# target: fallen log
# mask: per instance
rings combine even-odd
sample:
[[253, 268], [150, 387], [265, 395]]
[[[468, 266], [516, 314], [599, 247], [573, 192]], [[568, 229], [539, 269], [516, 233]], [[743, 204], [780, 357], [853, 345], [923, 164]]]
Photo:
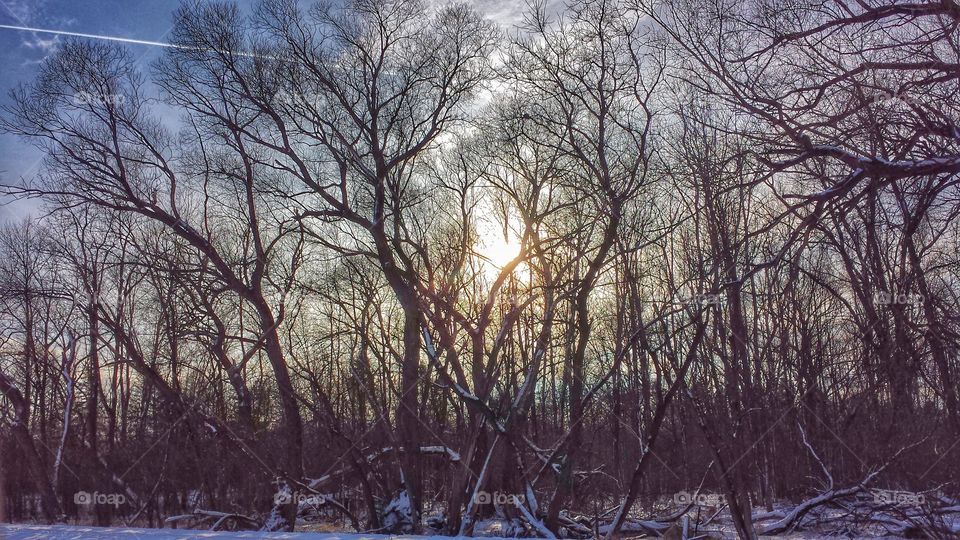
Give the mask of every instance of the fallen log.
[[901, 448], [889, 459], [875, 470], [869, 473], [857, 484], [841, 489], [835, 489], [834, 478], [813, 447], [808, 441], [805, 432], [798, 422], [802, 441], [814, 459], [820, 466], [828, 482], [828, 487], [826, 491], [801, 503], [783, 517], [775, 522], [760, 528], [759, 534], [766, 535], [774, 535], [792, 531], [799, 523], [805, 515], [813, 509], [837, 499], [855, 495], [866, 489], [867, 485], [899, 458], [904, 452], [920, 444], [923, 440]]

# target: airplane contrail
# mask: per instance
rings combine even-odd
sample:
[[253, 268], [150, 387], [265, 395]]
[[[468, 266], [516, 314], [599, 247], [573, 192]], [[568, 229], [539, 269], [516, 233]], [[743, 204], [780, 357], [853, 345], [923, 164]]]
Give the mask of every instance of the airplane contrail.
[[[206, 49], [164, 42], [134, 39], [107, 35], [83, 33], [22, 26], [6, 25], [0, 24], [0, 29], [8, 29], [67, 36], [112, 41], [133, 44], [189, 50], [209, 50], [219, 52], [227, 52], [216, 49]], [[243, 57], [256, 58], [275, 60], [285, 60], [283, 59], [268, 55], [261, 55], [243, 52], [230, 51], [230, 54]]]
[[7, 25], [0, 24], [0, 28], [15, 30], [58, 35], [96, 39], [143, 45], [182, 49], [186, 47], [170, 43], [127, 38], [105, 35], [83, 33], [21, 26]]

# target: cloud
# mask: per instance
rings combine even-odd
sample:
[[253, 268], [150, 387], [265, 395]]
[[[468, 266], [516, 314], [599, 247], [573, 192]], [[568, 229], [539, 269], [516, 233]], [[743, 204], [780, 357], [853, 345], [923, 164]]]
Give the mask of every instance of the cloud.
[[24, 40], [23, 45], [30, 49], [42, 51], [41, 52], [46, 56], [55, 52], [60, 42], [59, 40], [59, 36], [54, 36], [48, 39], [44, 39], [33, 33], [33, 37], [29, 39]]
[[[528, 3], [522, 0], [467, 0], [467, 3], [486, 18], [498, 24], [503, 28], [510, 29], [523, 22], [524, 15], [529, 10]], [[547, 0], [547, 13], [553, 15], [562, 12], [565, 4], [563, 0]], [[438, 6], [452, 3], [463, 0], [427, 0], [431, 5]]]
[[25, 24], [32, 19], [37, 7], [42, 8], [45, 3], [45, 0], [28, 1], [24, 0], [0, 0], [0, 3], [6, 12], [20, 23]]
[[[44, 14], [47, 0], [0, 0], [0, 12], [13, 19], [19, 24], [25, 26], [35, 25], [45, 20]], [[35, 32], [23, 32], [22, 45], [29, 50], [40, 54], [40, 58], [26, 58], [24, 65], [38, 63], [48, 56], [56, 51], [60, 43], [59, 36], [46, 37]], [[69, 25], [74, 23], [75, 19], [59, 17], [49, 22], [55, 22], [59, 25]]]

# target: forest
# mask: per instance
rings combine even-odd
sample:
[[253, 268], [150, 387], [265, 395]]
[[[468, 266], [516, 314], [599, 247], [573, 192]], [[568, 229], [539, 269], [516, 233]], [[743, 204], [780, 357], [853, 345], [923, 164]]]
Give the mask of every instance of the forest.
[[960, 2], [940, 0], [530, 0], [515, 26], [487, 18], [482, 4], [408, 0], [260, 0], [248, 11], [229, 1], [190, 0], [174, 11], [167, 47], [145, 67], [124, 44], [84, 38], [66, 39], [0, 110], [0, 128], [43, 152], [43, 165], [31, 176], [0, 175], [3, 201], [31, 205], [31, 217], [4, 222], [0, 231], [0, 522], [275, 531], [320, 530], [394, 534], [560, 538], [709, 538], [715, 524], [741, 540], [801, 533], [947, 539], [960, 536], [960, 46]]

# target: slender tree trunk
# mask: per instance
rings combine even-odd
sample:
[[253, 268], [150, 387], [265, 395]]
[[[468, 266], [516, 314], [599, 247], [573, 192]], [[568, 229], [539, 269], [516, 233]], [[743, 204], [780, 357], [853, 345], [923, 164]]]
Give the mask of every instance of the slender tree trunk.
[[561, 465], [555, 493], [549, 505], [545, 522], [545, 526], [555, 534], [559, 533], [559, 513], [568, 498], [572, 493], [575, 476], [574, 467], [574, 459], [582, 444], [584, 405], [583, 401], [586, 352], [591, 332], [588, 301], [596, 285], [600, 270], [607, 260], [607, 255], [614, 244], [621, 217], [621, 209], [619, 203], [613, 202], [610, 209], [610, 214], [604, 230], [604, 234], [595, 256], [589, 263], [587, 270], [576, 296], [574, 306], [577, 341], [571, 360], [571, 376], [569, 397], [570, 413], [570, 436], [566, 445], [566, 454]]
[[[96, 302], [98, 298], [94, 296], [87, 308], [87, 316], [89, 339], [88, 344], [87, 373], [88, 397], [85, 408], [86, 438], [85, 444], [89, 470], [94, 480], [93, 484], [97, 491], [105, 492], [109, 490], [110, 480], [104, 477], [110, 473], [102, 470], [98, 439], [99, 435], [99, 398], [101, 390], [99, 348], [100, 340], [100, 328]], [[107, 505], [94, 505], [94, 513], [97, 526], [109, 526], [111, 521], [111, 507]], [[91, 277], [93, 291], [96, 290], [97, 277], [94, 273]]]
[[[264, 347], [276, 381], [282, 413], [283, 455], [281, 462], [281, 476], [299, 482], [303, 479], [303, 431], [301, 414], [276, 326], [276, 322], [269, 308], [262, 299], [258, 299], [256, 306], [260, 320], [261, 331], [265, 332], [264, 339]], [[282, 513], [288, 531], [292, 531], [295, 526], [297, 503], [292, 500], [284, 506]]]
[[[9, 517], [7, 511], [8, 503], [6, 475], [6, 469], [5, 460], [0, 460], [0, 523], [5, 523], [9, 522]], [[6, 441], [0, 439], [0, 448], [6, 445]]]

